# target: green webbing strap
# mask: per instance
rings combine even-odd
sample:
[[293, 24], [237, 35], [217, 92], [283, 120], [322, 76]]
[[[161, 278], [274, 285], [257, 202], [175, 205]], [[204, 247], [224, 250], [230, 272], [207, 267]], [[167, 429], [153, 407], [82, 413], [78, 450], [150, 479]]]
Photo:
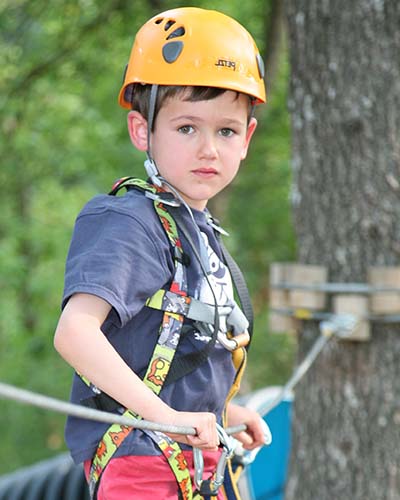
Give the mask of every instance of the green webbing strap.
[[156, 187], [141, 179], [133, 177], [124, 177], [117, 180], [112, 187], [111, 192], [110, 190], [109, 195], [115, 195], [123, 188], [127, 189], [130, 187], [136, 188], [143, 191], [148, 191], [154, 193], [158, 192]]
[[[157, 396], [161, 391], [176, 351], [184, 320], [183, 315], [165, 311], [159, 333], [159, 340], [156, 345], [145, 376], [143, 381]], [[89, 485], [90, 495], [92, 499], [96, 497], [100, 476], [116, 451], [134, 428], [117, 424], [113, 424], [106, 432], [100, 442], [93, 459], [90, 472]], [[145, 431], [157, 445], [167, 460], [176, 478], [182, 498], [186, 500], [193, 500], [193, 490], [189, 470], [184, 456], [178, 443], [162, 433], [150, 431]], [[154, 206], [177, 257], [182, 254], [182, 247], [175, 222], [160, 201], [155, 201]], [[187, 288], [186, 271], [182, 263], [182, 259], [175, 258], [175, 272], [171, 287], [172, 291], [181, 295], [184, 302], [187, 297]], [[156, 188], [139, 179], [125, 178], [115, 184], [110, 194], [114, 195], [123, 187], [130, 186], [156, 193]], [[129, 417], [140, 419], [142, 417], [127, 409], [123, 415]], [[96, 389], [87, 379], [81, 376], [82, 380], [93, 389]]]

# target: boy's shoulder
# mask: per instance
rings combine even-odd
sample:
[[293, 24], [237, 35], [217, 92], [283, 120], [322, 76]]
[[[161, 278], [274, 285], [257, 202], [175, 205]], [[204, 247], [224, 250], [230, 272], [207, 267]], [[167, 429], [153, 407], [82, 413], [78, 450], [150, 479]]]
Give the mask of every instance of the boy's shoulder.
[[153, 204], [153, 201], [146, 197], [142, 192], [132, 189], [122, 195], [115, 196], [108, 194], [100, 194], [96, 195], [88, 201], [82, 209], [78, 216], [78, 218], [88, 215], [100, 215], [104, 213], [114, 213], [140, 220], [155, 217], [155, 212]]

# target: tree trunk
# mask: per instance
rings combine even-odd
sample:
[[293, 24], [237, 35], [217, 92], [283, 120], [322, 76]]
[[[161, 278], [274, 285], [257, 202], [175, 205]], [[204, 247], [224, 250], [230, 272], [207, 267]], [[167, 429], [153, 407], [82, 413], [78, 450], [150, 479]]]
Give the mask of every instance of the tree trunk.
[[265, 18], [264, 22], [265, 28], [265, 41], [264, 60], [267, 72], [267, 89], [268, 95], [273, 87], [276, 79], [276, 74], [279, 67], [280, 57], [282, 54], [282, 43], [284, 39], [284, 0], [272, 0], [264, 7], [265, 13]]
[[[290, 46], [291, 74], [289, 106], [292, 120], [293, 180], [292, 198], [299, 262], [328, 266], [330, 282], [366, 282], [368, 267], [376, 265], [399, 265], [400, 237], [400, 1], [393, 0], [288, 0], [286, 6]], [[292, 456], [286, 494], [287, 500], [367, 500], [400, 499], [400, 325], [373, 322], [370, 341], [363, 343], [333, 341], [326, 347], [309, 373], [297, 387], [294, 407]], [[303, 325], [299, 338], [299, 358], [303, 358], [318, 333], [317, 325], [310, 322]]]

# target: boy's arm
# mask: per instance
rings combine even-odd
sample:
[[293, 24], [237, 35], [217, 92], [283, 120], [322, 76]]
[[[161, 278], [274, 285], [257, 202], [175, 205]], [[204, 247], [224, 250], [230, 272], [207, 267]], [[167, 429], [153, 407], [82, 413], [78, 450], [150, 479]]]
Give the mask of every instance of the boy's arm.
[[132, 410], [146, 420], [171, 425], [195, 427], [197, 436], [173, 436], [178, 440], [203, 449], [215, 449], [218, 444], [215, 416], [211, 413], [178, 412], [167, 405], [145, 385], [142, 381], [128, 366], [109, 342], [101, 330], [101, 326], [110, 311], [111, 307], [105, 300], [93, 295], [83, 293], [73, 295], [69, 300], [61, 315], [55, 332], [54, 343], [55, 348], [66, 361], [78, 372], [85, 376], [95, 385], [126, 407]]
[[227, 409], [227, 414], [228, 426], [234, 426], [242, 424], [246, 424], [247, 430], [234, 435], [240, 441], [245, 449], [250, 450], [266, 444], [260, 415], [255, 411], [251, 409], [231, 403], [229, 403]]

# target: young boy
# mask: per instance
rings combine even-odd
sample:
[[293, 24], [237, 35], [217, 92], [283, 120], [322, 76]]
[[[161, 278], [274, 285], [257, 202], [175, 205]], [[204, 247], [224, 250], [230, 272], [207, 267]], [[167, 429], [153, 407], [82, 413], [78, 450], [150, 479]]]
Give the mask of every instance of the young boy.
[[[75, 461], [84, 463], [94, 497], [100, 500], [202, 498], [193, 493], [193, 447], [201, 449], [204, 456], [204, 480], [214, 474], [220, 455], [216, 422], [229, 425], [246, 424], [247, 430], [235, 436], [249, 451], [265, 443], [261, 419], [255, 412], [229, 402], [235, 391], [245, 363], [243, 316], [234, 300], [230, 274], [224, 263], [216, 226], [206, 209], [207, 202], [233, 180], [246, 153], [257, 123], [251, 112], [255, 105], [265, 101], [262, 61], [252, 38], [240, 24], [221, 13], [194, 8], [180, 8], [162, 13], [149, 20], [137, 34], [119, 97], [120, 105], [129, 109], [128, 126], [131, 141], [136, 148], [147, 153], [146, 168], [150, 184], [131, 185], [125, 196], [100, 195], [89, 201], [77, 218], [66, 265], [63, 309], [55, 334], [55, 348], [77, 372], [74, 378], [71, 398], [74, 402], [163, 424], [194, 427], [196, 435], [164, 435], [121, 426], [112, 426], [84, 419], [68, 418], [66, 440]], [[190, 303], [204, 311], [199, 315], [179, 312]], [[240, 498], [234, 486], [230, 498]], [[221, 487], [217, 498], [226, 498]]]

